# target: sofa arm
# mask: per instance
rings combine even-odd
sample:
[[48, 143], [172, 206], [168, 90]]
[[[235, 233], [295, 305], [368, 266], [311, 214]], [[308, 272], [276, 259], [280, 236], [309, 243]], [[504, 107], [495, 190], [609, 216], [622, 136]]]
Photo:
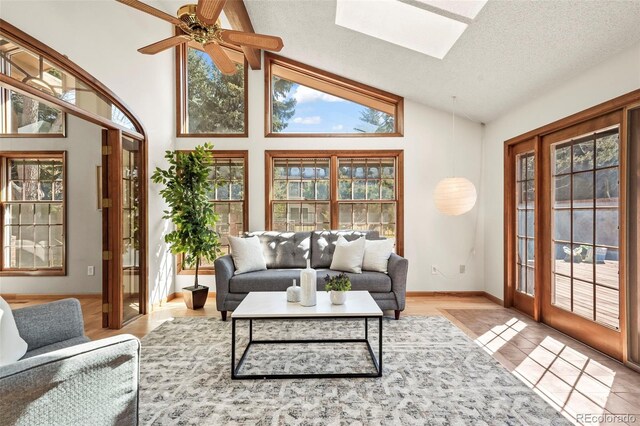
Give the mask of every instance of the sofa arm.
[[70, 347], [40, 355], [0, 367], [0, 412], [2, 416], [2, 423], [20, 425], [88, 424], [95, 425], [136, 425], [138, 420], [140, 342], [136, 337], [129, 335], [120, 335]]
[[394, 253], [393, 253], [389, 259], [388, 264], [388, 273], [392, 282], [392, 291], [394, 292], [398, 304], [399, 310], [404, 310], [406, 299], [406, 286], [408, 267], [408, 260]]
[[226, 255], [216, 259], [214, 263], [216, 282], [216, 295], [217, 311], [224, 311], [224, 302], [228, 293], [230, 288], [229, 283], [235, 272], [235, 265], [231, 255]]
[[29, 351], [55, 343], [83, 336], [84, 332], [83, 317], [80, 302], [76, 299], [64, 299], [58, 301], [12, 310], [20, 336], [27, 342]]

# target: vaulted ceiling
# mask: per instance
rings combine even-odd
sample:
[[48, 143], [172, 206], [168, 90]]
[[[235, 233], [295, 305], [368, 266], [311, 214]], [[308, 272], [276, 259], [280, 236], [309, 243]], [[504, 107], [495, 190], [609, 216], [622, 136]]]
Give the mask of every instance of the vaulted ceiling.
[[[340, 75], [392, 92], [423, 104], [447, 111], [451, 109], [451, 96], [457, 95], [459, 111], [476, 121], [489, 122], [515, 106], [560, 83], [570, 79], [591, 67], [640, 42], [640, 1], [512, 1], [490, 0], [477, 16], [443, 60], [435, 58], [335, 25], [336, 0], [244, 0], [256, 32], [277, 35], [283, 38], [285, 46], [281, 54]], [[182, 1], [166, 0], [154, 4], [173, 14]], [[415, 0], [401, 0], [416, 7], [427, 7]], [[367, 8], [367, 2], [381, 0], [361, 0], [362, 8]], [[403, 25], [395, 22], [380, 22], [380, 25]]]

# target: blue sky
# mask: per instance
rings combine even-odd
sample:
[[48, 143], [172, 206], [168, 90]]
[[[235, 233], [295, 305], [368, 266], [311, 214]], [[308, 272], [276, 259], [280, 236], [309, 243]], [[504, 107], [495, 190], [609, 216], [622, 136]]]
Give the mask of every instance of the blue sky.
[[327, 94], [305, 86], [294, 84], [288, 98], [296, 98], [297, 102], [295, 115], [289, 120], [289, 124], [282, 133], [355, 133], [354, 128], [371, 130], [372, 126], [359, 121], [360, 112], [366, 108], [359, 104]]

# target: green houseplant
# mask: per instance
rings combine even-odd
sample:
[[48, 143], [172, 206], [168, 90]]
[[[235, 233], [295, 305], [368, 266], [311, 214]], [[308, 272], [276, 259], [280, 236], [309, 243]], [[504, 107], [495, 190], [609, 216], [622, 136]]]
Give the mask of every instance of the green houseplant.
[[166, 169], [156, 168], [152, 176], [152, 182], [165, 185], [160, 194], [169, 206], [162, 218], [171, 220], [176, 228], [164, 236], [164, 241], [169, 244], [172, 254], [183, 254], [183, 265], [195, 268], [194, 286], [183, 288], [184, 301], [190, 309], [199, 309], [205, 305], [209, 287], [199, 285], [198, 280], [199, 267], [202, 259], [213, 262], [220, 253], [220, 238], [214, 227], [219, 219], [214, 211], [208, 197], [212, 185], [208, 178], [213, 163], [212, 144], [206, 143], [189, 152], [167, 151], [165, 156], [170, 166]]
[[340, 305], [345, 303], [346, 299], [346, 292], [351, 291], [351, 283], [349, 277], [344, 273], [340, 273], [339, 275], [331, 277], [327, 274], [324, 279], [325, 283], [325, 290], [330, 293], [330, 299], [332, 304]]

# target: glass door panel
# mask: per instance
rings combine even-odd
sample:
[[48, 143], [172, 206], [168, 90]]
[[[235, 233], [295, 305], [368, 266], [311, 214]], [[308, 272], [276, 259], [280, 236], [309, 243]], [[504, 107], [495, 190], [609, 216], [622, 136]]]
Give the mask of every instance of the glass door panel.
[[619, 319], [619, 169], [620, 146], [618, 127], [576, 139], [560, 142], [551, 146], [552, 263], [551, 304], [557, 307], [616, 330], [620, 328]]
[[517, 218], [516, 227], [517, 246], [516, 266], [517, 270], [516, 277], [516, 291], [531, 296], [535, 296], [535, 183], [534, 179], [535, 167], [535, 152], [528, 152], [516, 156], [516, 214]]
[[505, 306], [511, 306], [537, 320], [539, 315], [539, 307], [536, 289], [538, 278], [536, 259], [538, 225], [536, 216], [537, 182], [538, 177], [536, 171], [538, 138], [517, 143], [508, 148], [508, 159], [505, 170], [505, 180], [507, 191], [505, 201], [505, 206], [509, 206], [506, 232], [508, 236], [506, 243], [506, 277]]
[[140, 240], [141, 220], [140, 207], [141, 203], [140, 180], [141, 164], [140, 145], [139, 141], [123, 138], [122, 143], [122, 243], [122, 284], [123, 306], [123, 319], [125, 323], [141, 313], [140, 272]]

